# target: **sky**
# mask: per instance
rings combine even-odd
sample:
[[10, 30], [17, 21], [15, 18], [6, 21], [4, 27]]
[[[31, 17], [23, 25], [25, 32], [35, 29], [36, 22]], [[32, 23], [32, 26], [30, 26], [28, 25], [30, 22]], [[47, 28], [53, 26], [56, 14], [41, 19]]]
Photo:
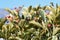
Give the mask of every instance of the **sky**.
[[60, 0], [0, 0], [0, 8], [11, 8], [18, 7], [24, 5], [24, 7], [27, 7], [31, 5], [34, 7], [39, 5], [40, 3], [41, 6], [50, 5], [50, 2], [53, 2], [54, 4], [58, 3], [59, 6], [60, 4]]
[[49, 6], [51, 1], [52, 2], [53, 2], [55, 6], [57, 2], [59, 6], [60, 4], [60, 0], [0, 0], [0, 18], [1, 18], [7, 15], [9, 13], [6, 11], [2, 9], [7, 8], [14, 9], [16, 7], [23, 6], [24, 4], [24, 7], [29, 7], [31, 5], [34, 7], [39, 5], [42, 6], [47, 6], [45, 5]]

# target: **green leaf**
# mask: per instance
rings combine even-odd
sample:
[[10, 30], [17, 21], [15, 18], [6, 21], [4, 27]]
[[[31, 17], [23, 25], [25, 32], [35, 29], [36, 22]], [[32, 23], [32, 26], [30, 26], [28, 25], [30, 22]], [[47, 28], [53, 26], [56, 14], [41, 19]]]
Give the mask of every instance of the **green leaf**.
[[42, 29], [42, 25], [40, 23], [36, 22], [33, 20], [34, 21], [30, 21], [29, 24], [32, 24], [38, 27], [41, 27]]

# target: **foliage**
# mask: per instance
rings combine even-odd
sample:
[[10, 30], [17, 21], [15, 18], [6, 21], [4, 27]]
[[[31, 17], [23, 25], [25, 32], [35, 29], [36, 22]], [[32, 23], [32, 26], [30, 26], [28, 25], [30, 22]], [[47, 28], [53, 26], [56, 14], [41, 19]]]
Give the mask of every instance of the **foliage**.
[[[0, 19], [0, 38], [4, 38], [6, 40], [54, 40], [54, 39], [57, 40], [59, 40], [57, 38], [55, 39], [55, 35], [57, 37], [58, 36], [60, 32], [60, 6], [56, 5], [58, 7], [54, 8], [54, 6], [52, 2], [50, 6], [48, 6], [40, 7], [40, 5], [37, 7], [33, 7], [31, 6], [27, 8], [23, 9], [22, 16], [22, 18], [19, 14], [21, 9], [19, 11], [18, 9], [12, 10], [8, 8], [4, 9], [10, 13], [10, 15], [4, 18]], [[50, 12], [45, 12], [47, 10]], [[7, 21], [7, 25], [6, 23]]]

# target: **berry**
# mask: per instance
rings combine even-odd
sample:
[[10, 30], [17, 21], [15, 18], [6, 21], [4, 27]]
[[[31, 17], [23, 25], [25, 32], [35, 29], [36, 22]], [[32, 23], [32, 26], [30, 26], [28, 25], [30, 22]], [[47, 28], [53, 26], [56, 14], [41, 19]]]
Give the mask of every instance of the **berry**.
[[51, 24], [46, 25], [50, 28], [51, 26]]
[[11, 16], [8, 16], [9, 19]]

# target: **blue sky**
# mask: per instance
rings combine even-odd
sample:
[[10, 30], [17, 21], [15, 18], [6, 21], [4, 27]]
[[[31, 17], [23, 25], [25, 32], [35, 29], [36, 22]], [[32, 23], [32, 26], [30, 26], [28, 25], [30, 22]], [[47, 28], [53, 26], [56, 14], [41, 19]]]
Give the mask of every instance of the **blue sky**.
[[48, 3], [53, 2], [54, 4], [58, 3], [60, 6], [60, 0], [0, 0], [0, 8], [8, 8], [6, 7], [11, 8], [12, 8], [24, 5], [26, 7], [31, 6], [29, 5], [36, 6], [40, 4], [42, 6], [47, 5], [51, 5]]
[[34, 7], [39, 5], [40, 3], [41, 6], [50, 5], [50, 2], [53, 2], [54, 4], [54, 6], [57, 2], [59, 6], [60, 4], [60, 0], [0, 0], [0, 18], [1, 18], [7, 15], [9, 13], [6, 11], [2, 9], [7, 8], [15, 9], [13, 8], [18, 7], [24, 5], [24, 7], [29, 7], [31, 5]]

